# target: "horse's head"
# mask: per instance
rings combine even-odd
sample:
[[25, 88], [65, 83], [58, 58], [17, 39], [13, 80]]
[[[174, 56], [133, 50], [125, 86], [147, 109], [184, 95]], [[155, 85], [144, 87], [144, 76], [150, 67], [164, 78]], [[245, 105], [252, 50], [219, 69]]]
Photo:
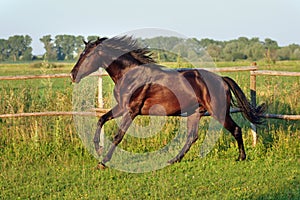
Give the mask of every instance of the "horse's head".
[[85, 42], [84, 40], [85, 45], [85, 49], [84, 50], [81, 54], [78, 61], [77, 62], [70, 73], [72, 81], [78, 83], [83, 78], [94, 72], [99, 68], [101, 64], [100, 56], [99, 46], [103, 41], [107, 39], [108, 38], [98, 38], [96, 41], [92, 42]]
[[104, 68], [107, 70], [113, 71], [114, 70], [127, 69], [131, 67], [156, 62], [150, 57], [148, 48], [143, 48], [138, 45], [137, 40], [131, 39], [133, 37], [123, 36], [121, 37], [114, 37], [109, 39], [105, 38], [99, 38], [93, 42], [85, 42], [85, 49], [81, 54], [79, 59], [74, 67], [71, 72], [72, 81], [78, 83], [83, 78], [96, 71], [100, 67]]

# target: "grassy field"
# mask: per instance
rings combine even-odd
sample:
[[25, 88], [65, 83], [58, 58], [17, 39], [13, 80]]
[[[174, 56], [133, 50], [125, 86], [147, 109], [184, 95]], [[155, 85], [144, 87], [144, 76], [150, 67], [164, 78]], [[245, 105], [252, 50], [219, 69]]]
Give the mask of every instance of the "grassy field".
[[[94, 170], [97, 160], [90, 154], [78, 135], [76, 131], [72, 117], [65, 116], [55, 117], [36, 117], [5, 119], [0, 119], [0, 199], [300, 199], [300, 121], [267, 120], [266, 124], [258, 129], [259, 141], [256, 147], [252, 147], [252, 137], [249, 130], [249, 123], [244, 120], [240, 114], [234, 114], [234, 118], [242, 128], [246, 146], [247, 160], [243, 162], [236, 162], [237, 154], [237, 145], [231, 135], [224, 130], [219, 130], [221, 136], [209, 154], [203, 158], [199, 157], [199, 151], [208, 127], [209, 117], [203, 119], [200, 124], [200, 139], [191, 149], [181, 162], [156, 171], [141, 173], [130, 173], [117, 170], [112, 167], [102, 171]], [[74, 86], [69, 79], [45, 79], [41, 80], [13, 81], [0, 81], [0, 113], [38, 112], [43, 111], [72, 111], [72, 94]], [[299, 98], [300, 94], [300, 77], [269, 77], [258, 77], [258, 102], [265, 102], [269, 103], [268, 113], [300, 114]], [[176, 132], [176, 118], [170, 118], [167, 125], [155, 136], [148, 138], [136, 138], [127, 134], [119, 147], [132, 152], [149, 152], [160, 148], [170, 141]], [[9, 75], [63, 73], [71, 71], [72, 64], [57, 63], [49, 64], [29, 63], [31, 64], [0, 64], [0, 76]], [[261, 69], [300, 71], [300, 62], [278, 62], [271, 66], [262, 63], [258, 63]], [[249, 73], [245, 72], [221, 74], [234, 78], [248, 95], [249, 87]], [[104, 100], [106, 108], [111, 106], [111, 89], [114, 85], [107, 76], [104, 80]], [[108, 138], [113, 138], [117, 125], [112, 121], [105, 126], [105, 131]], [[250, 64], [245, 62], [217, 63], [217, 67], [240, 66], [245, 66]], [[142, 124], [147, 123], [148, 119], [139, 117], [137, 121]], [[89, 133], [93, 134], [94, 130]]]

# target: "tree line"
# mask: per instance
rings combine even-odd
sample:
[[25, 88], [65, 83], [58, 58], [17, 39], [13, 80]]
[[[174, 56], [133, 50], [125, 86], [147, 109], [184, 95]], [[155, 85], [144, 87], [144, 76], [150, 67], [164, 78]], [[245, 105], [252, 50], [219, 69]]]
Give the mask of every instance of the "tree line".
[[274, 62], [280, 60], [300, 60], [300, 45], [296, 44], [291, 44], [287, 46], [280, 47], [276, 41], [268, 38], [262, 41], [255, 37], [254, 38], [240, 37], [237, 39], [226, 41], [219, 41], [211, 39], [205, 38], [200, 40], [193, 38], [184, 39], [173, 37], [156, 37], [149, 39], [145, 39], [141, 42], [144, 42], [150, 46], [158, 47], [158, 49], [164, 49], [171, 50], [171, 54], [169, 53], [157, 50], [158, 54], [158, 58], [164, 61], [175, 61], [178, 57], [174, 55], [172, 56], [172, 53], [179, 55], [184, 58], [190, 61], [202, 59], [202, 61], [206, 54], [210, 54], [209, 55], [213, 61], [230, 61], [245, 60], [256, 61], [264, 59], [269, 62]]
[[[152, 48], [155, 56], [159, 61], [175, 61], [178, 59], [178, 55], [188, 60], [202, 59], [206, 52], [215, 61], [225, 61], [248, 60], [255, 61], [265, 59], [270, 62], [274, 62], [278, 60], [300, 60], [300, 45], [296, 44], [292, 44], [280, 47], [276, 41], [269, 38], [267, 38], [262, 41], [256, 37], [252, 38], [240, 37], [237, 39], [226, 41], [219, 41], [206, 38], [199, 40], [196, 38], [190, 38], [186, 39], [174, 37], [155, 37], [148, 39], [138, 39], [139, 42]], [[32, 54], [32, 46], [31, 48], [32, 38], [28, 35], [15, 35], [5, 39], [0, 39], [0, 61], [27, 61], [39, 59], [50, 61], [72, 61], [76, 60], [84, 48], [83, 40], [85, 39], [83, 36], [65, 35], [57, 35], [53, 37], [50, 35], [46, 35], [40, 38], [40, 42], [44, 44], [45, 53], [40, 57]], [[88, 41], [97, 39], [97, 36], [88, 36], [86, 39]]]

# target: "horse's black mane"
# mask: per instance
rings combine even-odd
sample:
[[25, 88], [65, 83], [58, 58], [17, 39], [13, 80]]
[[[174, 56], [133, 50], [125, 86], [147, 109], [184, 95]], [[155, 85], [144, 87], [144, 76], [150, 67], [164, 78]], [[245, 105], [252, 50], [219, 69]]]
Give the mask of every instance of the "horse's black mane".
[[130, 55], [135, 59], [142, 64], [155, 63], [155, 60], [151, 57], [152, 55], [150, 49], [147, 47], [141, 47], [137, 40], [129, 36], [118, 36], [120, 37], [106, 38], [99, 38], [95, 41], [91, 42], [92, 41], [88, 42], [88, 44], [97, 46], [101, 43], [101, 48], [113, 53], [114, 55], [115, 51], [118, 55]]

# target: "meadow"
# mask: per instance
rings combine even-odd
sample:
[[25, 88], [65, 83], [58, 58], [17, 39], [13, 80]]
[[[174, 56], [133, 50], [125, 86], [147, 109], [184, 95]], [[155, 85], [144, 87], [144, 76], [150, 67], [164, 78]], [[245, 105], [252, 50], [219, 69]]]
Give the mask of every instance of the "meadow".
[[[124, 172], [111, 167], [105, 170], [93, 170], [98, 161], [88, 150], [79, 136], [74, 125], [73, 117], [68, 116], [46, 117], [33, 117], [0, 119], [0, 199], [300, 199], [300, 121], [288, 121], [272, 119], [268, 119], [264, 125], [258, 128], [259, 141], [257, 145], [253, 147], [249, 123], [238, 112], [232, 116], [242, 128], [247, 156], [246, 160], [242, 162], [235, 161], [238, 154], [236, 143], [234, 139], [227, 131], [222, 129], [218, 130], [221, 135], [211, 151], [203, 158], [198, 155], [205, 135], [209, 128], [208, 124], [210, 117], [203, 118], [199, 126], [199, 134], [200, 138], [187, 154], [181, 162], [158, 170], [142, 173], [134, 173]], [[40, 79], [21, 81], [0, 81], [0, 114], [11, 113], [49, 111], [72, 111], [72, 97], [74, 86], [69, 79]], [[257, 102], [268, 102], [268, 113], [295, 114], [300, 114], [299, 98], [300, 94], [300, 77], [282, 77], [260, 76], [257, 80]], [[154, 136], [147, 138], [136, 138], [127, 134], [119, 147], [131, 152], [150, 152], [161, 148], [173, 138], [176, 133], [178, 119], [170, 117], [164, 127]], [[21, 64], [0, 64], [0, 76], [31, 74], [69, 73], [74, 63], [23, 63]], [[266, 69], [288, 71], [300, 71], [300, 61], [289, 61], [269, 65], [263, 62], [258, 62], [260, 69]], [[249, 72], [221, 73], [221, 75], [233, 77], [249, 97]], [[110, 108], [112, 104], [111, 99], [113, 84], [109, 77], [104, 77], [104, 102], [106, 108]], [[112, 138], [117, 128], [116, 121], [110, 121], [105, 127], [106, 137]], [[219, 62], [217, 67], [248, 66], [248, 62]], [[139, 117], [135, 119], [141, 124], [148, 124], [149, 117]], [[165, 63], [171, 67], [176, 67], [176, 63]], [[94, 130], [89, 131], [93, 136]]]

